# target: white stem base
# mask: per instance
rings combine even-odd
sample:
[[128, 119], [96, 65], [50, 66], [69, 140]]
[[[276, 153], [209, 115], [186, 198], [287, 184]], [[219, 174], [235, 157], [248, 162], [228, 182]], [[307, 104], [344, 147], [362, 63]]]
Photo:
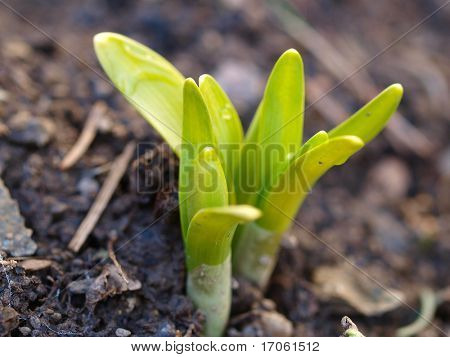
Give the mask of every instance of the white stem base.
[[231, 257], [229, 256], [221, 265], [201, 265], [188, 272], [187, 285], [187, 291], [188, 295], [192, 300], [195, 306], [201, 310], [206, 317], [206, 321], [204, 333], [207, 336], [221, 336], [225, 329], [228, 321], [231, 303]]

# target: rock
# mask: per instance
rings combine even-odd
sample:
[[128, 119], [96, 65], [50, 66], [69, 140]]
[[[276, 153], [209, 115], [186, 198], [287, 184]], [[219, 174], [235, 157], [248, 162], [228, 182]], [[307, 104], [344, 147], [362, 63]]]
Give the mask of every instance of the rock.
[[276, 309], [276, 305], [274, 301], [269, 299], [263, 299], [260, 303], [261, 308], [268, 311], [271, 311]]
[[164, 320], [159, 323], [157, 327], [157, 331], [155, 332], [155, 336], [160, 337], [174, 337], [176, 334], [176, 330], [174, 325], [171, 321], [165, 320]]
[[369, 225], [370, 225], [376, 238], [382, 245], [388, 251], [399, 254], [404, 254], [404, 253], [412, 243], [411, 238], [412, 234], [403, 224], [390, 214], [382, 211], [374, 211], [368, 217]]
[[447, 147], [439, 156], [438, 160], [438, 164], [437, 167], [441, 175], [447, 178], [450, 178], [450, 147]]
[[229, 96], [232, 102], [240, 113], [248, 111], [253, 104], [260, 98], [264, 85], [261, 74], [256, 66], [251, 64], [234, 60], [226, 60], [221, 64], [213, 74], [213, 75]]
[[121, 328], [117, 328], [115, 332], [116, 336], [119, 337], [127, 337], [131, 335], [131, 331]]
[[293, 326], [291, 322], [283, 315], [275, 311], [262, 311], [260, 317], [261, 322], [261, 326], [263, 330], [264, 336], [277, 337], [288, 337], [292, 336], [293, 330]]
[[0, 102], [4, 102], [6, 103], [9, 99], [10, 95], [9, 92], [8, 92], [0, 87]]
[[36, 316], [30, 316], [29, 321], [31, 325], [35, 330], [39, 330], [40, 329], [42, 325], [40, 319]]
[[23, 326], [25, 327], [20, 327], [19, 330], [22, 334], [24, 336], [29, 336], [31, 332], [31, 329], [29, 327]]
[[87, 176], [81, 178], [77, 185], [77, 189], [83, 196], [88, 197], [92, 197], [96, 195], [99, 190], [99, 184], [94, 178]]
[[11, 331], [17, 327], [19, 323], [19, 314], [12, 308], [7, 306], [5, 307], [0, 307], [0, 336], [4, 336], [8, 335]]
[[0, 246], [0, 250], [4, 250], [13, 256], [28, 256], [34, 254], [37, 247], [35, 242], [31, 239], [32, 231], [25, 227], [23, 218], [20, 214], [17, 203], [12, 199], [8, 190], [0, 178]]
[[61, 314], [56, 312], [57, 313], [52, 314], [50, 318], [53, 323], [57, 323], [61, 321], [62, 317], [62, 315]]
[[403, 198], [407, 193], [411, 184], [411, 176], [408, 168], [403, 161], [392, 157], [384, 159], [378, 163], [369, 171], [367, 191], [375, 203], [381, 203], [387, 200], [394, 201]]
[[4, 43], [2, 51], [4, 56], [8, 58], [15, 59], [19, 59], [23, 60], [27, 59], [31, 57], [33, 52], [32, 48], [26, 42], [18, 40], [10, 40], [5, 43]]
[[33, 145], [38, 147], [42, 147], [49, 143], [55, 132], [55, 127], [52, 121], [45, 117], [36, 117], [25, 111], [19, 112], [10, 119], [8, 123], [9, 132], [8, 136], [9, 140], [19, 144], [29, 145]]

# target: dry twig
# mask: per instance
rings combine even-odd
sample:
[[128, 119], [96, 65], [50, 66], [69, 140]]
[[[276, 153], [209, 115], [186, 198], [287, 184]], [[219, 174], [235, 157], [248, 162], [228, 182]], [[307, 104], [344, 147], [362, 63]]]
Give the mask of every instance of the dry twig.
[[117, 268], [120, 274], [124, 281], [128, 284], [129, 282], [127, 275], [123, 269], [116, 256], [114, 250], [114, 244], [117, 240], [117, 235], [114, 231], [110, 236], [110, 240], [108, 242], [108, 254], [110, 258], [113, 262], [114, 264]]
[[134, 142], [129, 142], [126, 146], [122, 153], [117, 157], [113, 163], [106, 179], [88, 213], [77, 230], [74, 236], [70, 242], [68, 248], [75, 252], [78, 252], [95, 226], [97, 222], [107, 205], [126, 170], [134, 152], [135, 144]]
[[88, 149], [94, 139], [96, 135], [99, 123], [102, 117], [106, 114], [107, 108], [106, 104], [103, 102], [96, 102], [92, 108], [89, 114], [82, 131], [80, 135], [75, 143], [63, 159], [60, 164], [60, 168], [64, 170], [68, 169], [74, 165], [75, 165]]

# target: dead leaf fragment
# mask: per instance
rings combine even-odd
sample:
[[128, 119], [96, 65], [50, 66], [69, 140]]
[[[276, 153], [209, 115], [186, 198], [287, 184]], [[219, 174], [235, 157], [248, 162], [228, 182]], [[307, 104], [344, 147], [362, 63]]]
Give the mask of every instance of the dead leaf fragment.
[[94, 279], [84, 279], [71, 282], [68, 287], [70, 292], [76, 294], [85, 294], [87, 303], [89, 305], [94, 305], [98, 302], [112, 296], [128, 291], [134, 291], [140, 289], [141, 285], [140, 281], [132, 279], [128, 279], [128, 282], [124, 280], [122, 275], [118, 268], [114, 265], [108, 264], [103, 269], [100, 275]]
[[342, 300], [364, 315], [369, 316], [378, 315], [397, 308], [404, 300], [404, 294], [398, 290], [383, 288], [353, 267], [348, 264], [343, 264], [338, 266], [322, 266], [315, 271], [313, 279], [320, 296], [324, 298]]

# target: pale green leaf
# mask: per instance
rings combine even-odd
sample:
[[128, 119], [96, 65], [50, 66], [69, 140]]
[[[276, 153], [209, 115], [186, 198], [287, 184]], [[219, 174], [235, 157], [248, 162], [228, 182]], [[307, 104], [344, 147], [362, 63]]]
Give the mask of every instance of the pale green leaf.
[[251, 206], [245, 205], [237, 205], [233, 206], [206, 208], [199, 210], [193, 218], [189, 226], [186, 243], [186, 248], [188, 268], [190, 270], [202, 264], [211, 265], [217, 265], [222, 263], [229, 256], [231, 247], [231, 241], [237, 224], [253, 221], [259, 218], [261, 214], [259, 210]]
[[200, 83], [199, 87], [208, 109], [211, 118], [212, 126], [217, 142], [218, 147], [223, 163], [225, 173], [230, 191], [230, 198], [234, 198], [233, 185], [233, 181], [236, 167], [239, 162], [240, 151], [243, 138], [243, 129], [237, 112], [227, 95], [211, 75], [202, 75], [200, 78]]
[[210, 115], [202, 94], [199, 88], [193, 79], [189, 78], [185, 80], [183, 94], [183, 116], [182, 129], [183, 149], [189, 149], [189, 146], [192, 146], [194, 150], [192, 153], [188, 151], [192, 158], [199, 153], [200, 150], [207, 146], [212, 146], [216, 147], [216, 139], [214, 134]]
[[263, 217], [257, 222], [260, 226], [271, 231], [278, 232], [283, 232], [289, 227], [300, 205], [315, 183], [325, 172], [335, 165], [341, 163], [347, 159], [364, 145], [363, 141], [359, 138], [355, 136], [342, 136], [329, 140], [308, 151], [293, 162], [280, 176], [276, 185], [262, 195], [259, 207], [263, 213]]
[[180, 213], [183, 236], [186, 240], [187, 234], [187, 230], [192, 219], [199, 210], [210, 207], [220, 207], [228, 205], [228, 193], [225, 175], [218, 155], [215, 149], [211, 147], [206, 147], [200, 153], [196, 159], [184, 163], [181, 159], [182, 165], [180, 169], [179, 199], [180, 205]]
[[182, 133], [183, 87], [184, 77], [176, 68], [160, 55], [149, 48], [123, 35], [105, 32], [97, 34], [94, 38], [94, 45], [97, 56], [104, 70], [113, 83], [124, 96], [139, 112], [160, 134], [178, 155]]
[[260, 123], [261, 110], [262, 104], [262, 100], [259, 104], [255, 113], [248, 129], [245, 135], [244, 142], [245, 143], [256, 143], [258, 139], [258, 130], [259, 128], [258, 123]]
[[299, 151], [299, 153], [295, 158], [299, 157], [308, 151], [326, 142], [329, 138], [327, 132], [326, 132], [322, 130], [318, 132], [309, 139], [304, 143]]
[[[304, 100], [304, 83], [303, 62], [297, 50], [290, 49], [283, 54], [276, 63], [269, 77], [262, 101], [259, 106], [246, 138], [241, 159], [241, 170], [237, 179], [239, 194], [238, 201], [252, 204], [256, 203], [258, 194], [264, 185], [273, 180], [290, 156], [298, 151], [302, 143]], [[255, 159], [249, 153], [253, 154], [254, 150], [259, 157]], [[251, 188], [247, 183], [255, 183], [256, 189]]]
[[401, 100], [403, 93], [403, 87], [399, 84], [393, 84], [384, 90], [377, 96], [350, 117], [328, 133], [329, 137], [333, 138], [345, 135], [354, 135], [358, 137], [366, 143], [372, 140], [385, 126], [390, 118], [397, 108]]
[[207, 108], [199, 88], [192, 79], [187, 79], [184, 86], [183, 97], [183, 142], [180, 159], [179, 188], [180, 216], [183, 235], [185, 239], [190, 221], [199, 209], [207, 207], [214, 207], [228, 204], [228, 193], [226, 181], [222, 166], [217, 151], [210, 118]]

